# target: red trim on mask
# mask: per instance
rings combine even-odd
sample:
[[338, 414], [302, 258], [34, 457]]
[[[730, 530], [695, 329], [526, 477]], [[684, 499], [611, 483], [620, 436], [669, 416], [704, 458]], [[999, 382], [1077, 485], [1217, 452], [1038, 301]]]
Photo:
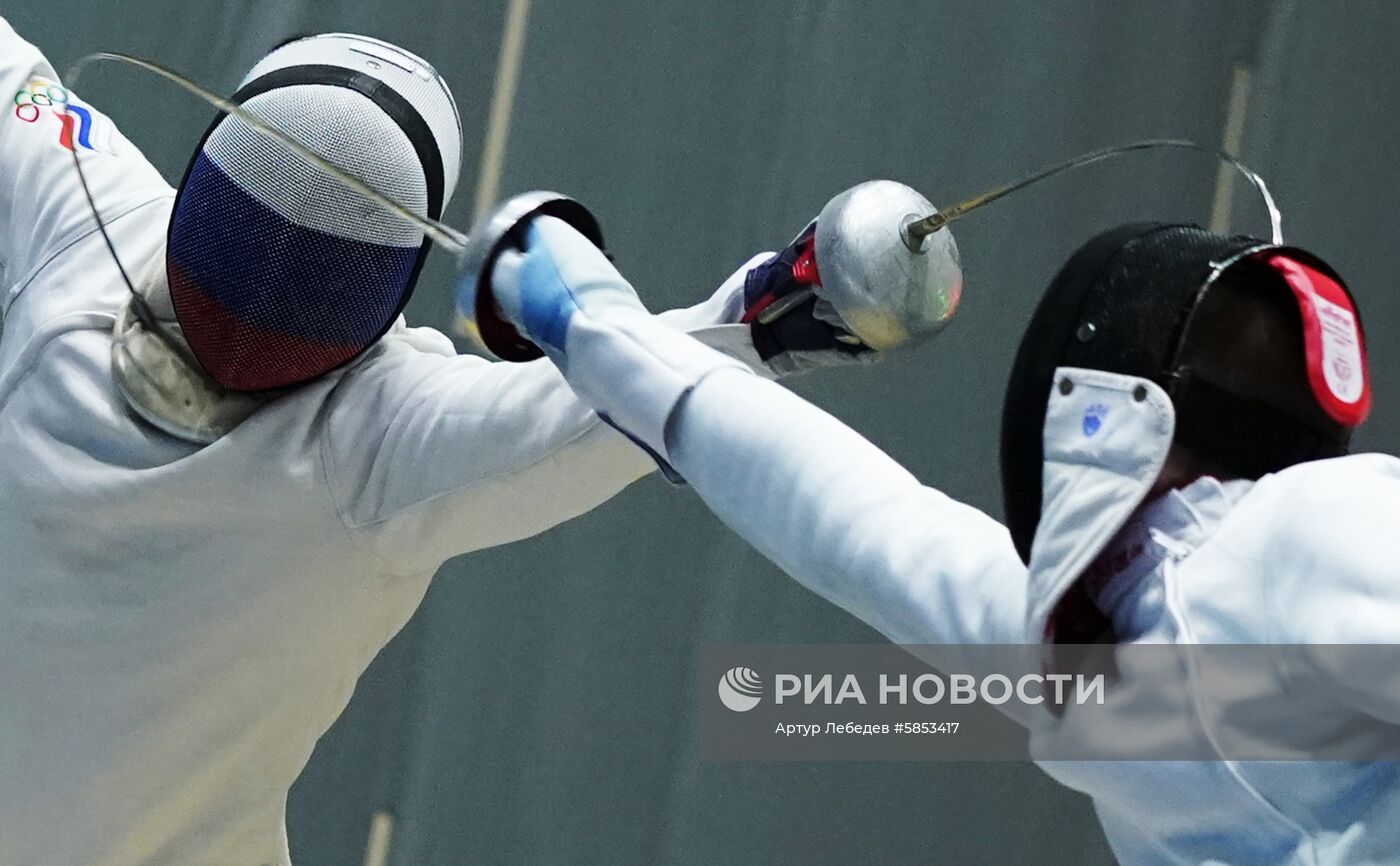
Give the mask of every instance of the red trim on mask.
[[1355, 307], [1345, 289], [1333, 278], [1311, 266], [1282, 254], [1273, 254], [1265, 258], [1266, 263], [1280, 275], [1292, 290], [1302, 318], [1308, 381], [1318, 403], [1332, 419], [1348, 427], [1358, 427], [1367, 417], [1371, 408], [1372, 398], [1364, 343]]

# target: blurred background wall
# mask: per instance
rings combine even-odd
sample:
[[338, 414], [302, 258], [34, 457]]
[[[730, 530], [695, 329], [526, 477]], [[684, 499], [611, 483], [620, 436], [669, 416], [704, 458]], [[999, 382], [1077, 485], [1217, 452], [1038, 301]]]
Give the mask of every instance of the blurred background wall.
[[[879, 0], [673, 0], [532, 0], [500, 192], [550, 187], [579, 196], [601, 216], [620, 265], [655, 309], [697, 301], [753, 251], [783, 245], [835, 192], [878, 175], [907, 182], [946, 203], [1077, 152], [1135, 138], [1167, 135], [1220, 144], [1236, 65], [1251, 70], [1242, 155], [1274, 185], [1289, 238], [1329, 258], [1352, 283], [1368, 322], [1378, 408], [1359, 446], [1400, 451], [1400, 421], [1392, 408], [1400, 382], [1400, 297], [1390, 279], [1397, 252], [1391, 199], [1400, 182], [1394, 46], [1400, 43], [1400, 11], [1383, 3], [1197, 2]], [[303, 866], [362, 863], [372, 813], [393, 815], [393, 866], [505, 862], [670, 863], [1111, 863], [1087, 800], [1057, 787], [1031, 765], [711, 764], [697, 760], [695, 653], [704, 642], [872, 642], [879, 636], [798, 587], [713, 520], [692, 496], [651, 477], [588, 516], [529, 541], [449, 562], [417, 616], [368, 672], [343, 719], [323, 740], [290, 802], [293, 859]], [[1057, 179], [958, 224], [968, 289], [959, 320], [935, 343], [876, 368], [819, 373], [793, 387], [850, 422], [930, 483], [997, 514], [996, 435], [1002, 387], [1020, 329], [1056, 265], [1089, 234], [1123, 219], [1209, 220], [1216, 170], [1204, 156], [1159, 152]], [[466, 130], [465, 172], [448, 221], [469, 226], [508, 0], [247, 0], [126, 0], [64, 4], [6, 0], [3, 13], [62, 69], [83, 54], [105, 48], [151, 56], [227, 93], [270, 46], [297, 33], [347, 29], [399, 42], [437, 64], [456, 90]], [[177, 180], [211, 112], [171, 87], [121, 67], [97, 67], [84, 78], [83, 96], [107, 110], [172, 180]], [[448, 326], [450, 261], [436, 257], [409, 311], [416, 323]], [[1233, 227], [1262, 234], [1268, 226], [1256, 199], [1237, 193]]]

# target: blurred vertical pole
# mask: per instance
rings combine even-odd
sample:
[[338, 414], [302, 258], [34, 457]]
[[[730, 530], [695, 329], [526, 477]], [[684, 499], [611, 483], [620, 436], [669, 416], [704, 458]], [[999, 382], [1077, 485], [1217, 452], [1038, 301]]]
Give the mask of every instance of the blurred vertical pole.
[[[1251, 68], [1246, 62], [1238, 62], [1233, 68], [1221, 149], [1229, 155], [1238, 157], [1242, 149], [1251, 83]], [[1229, 232], [1233, 207], [1235, 171], [1231, 166], [1221, 163], [1218, 168], [1209, 230], [1218, 234], [1225, 234]]]
[[391, 815], [382, 811], [374, 813], [371, 818], [363, 866], [386, 866], [390, 849], [393, 825], [393, 819]]
[[476, 191], [473, 221], [486, 213], [495, 203], [499, 194], [500, 177], [503, 168], [509, 129], [519, 76], [529, 13], [530, 0], [509, 0], [497, 68], [494, 90]]
[[[1252, 0], [1241, 5], [1242, 18], [1235, 25], [1247, 40], [1239, 55], [1250, 70], [1248, 124], [1240, 144], [1239, 156], [1246, 165], [1261, 174], [1278, 196], [1285, 185], [1279, 175], [1286, 169], [1275, 162], [1276, 139], [1285, 103], [1282, 84], [1288, 70], [1288, 48], [1292, 41], [1298, 3], [1294, 0]], [[1277, 202], [1282, 212], [1285, 238], [1289, 235], [1289, 202], [1283, 197]]]
[[[407, 740], [403, 790], [399, 799], [399, 843], [390, 860], [389, 832], [393, 829], [393, 816], [377, 812], [372, 820], [370, 846], [374, 844], [376, 826], [381, 816], [389, 822], [381, 826], [384, 837], [381, 861], [370, 861], [371, 849], [366, 851], [365, 866], [421, 866], [428, 861], [424, 854], [433, 850], [430, 819], [424, 820], [425, 805], [436, 800], [436, 769], [440, 757], [431, 732], [439, 726], [436, 703], [429, 697], [456, 685], [454, 674], [423, 659], [423, 648], [431, 643], [440, 614], [427, 605], [419, 611], [419, 640], [416, 647], [415, 710]], [[498, 199], [510, 125], [523, 58], [531, 0], [506, 0], [503, 30], [474, 201], [473, 222], [491, 208]], [[462, 852], [453, 852], [451, 863], [461, 862]], [[442, 862], [443, 852], [435, 852], [433, 862]]]

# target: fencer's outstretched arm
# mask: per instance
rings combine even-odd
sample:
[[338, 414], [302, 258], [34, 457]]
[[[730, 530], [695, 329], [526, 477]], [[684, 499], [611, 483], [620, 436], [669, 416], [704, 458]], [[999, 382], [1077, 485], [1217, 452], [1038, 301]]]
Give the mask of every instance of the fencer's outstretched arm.
[[503, 263], [508, 275], [496, 281], [503, 312], [544, 348], [582, 398], [669, 461], [727, 524], [801, 582], [901, 643], [1021, 643], [1024, 639], [1027, 574], [1004, 527], [986, 515], [922, 484], [879, 449], [831, 416], [646, 313], [622, 277], [576, 233], [556, 220], [541, 219], [532, 228], [528, 253]]
[[[327, 483], [348, 533], [388, 572], [422, 573], [454, 555], [526, 537], [593, 508], [656, 467], [648, 457], [579, 401], [548, 361], [513, 366], [460, 355], [440, 333], [399, 327], [355, 364], [335, 377], [318, 443]], [[76, 241], [98, 229], [72, 161], [76, 150], [103, 221], [119, 228], [126, 221], [155, 219], [175, 192], [110, 120], [62, 86], [51, 64], [0, 17], [0, 160], [0, 304], [6, 312], [6, 350], [17, 354], [38, 325], [72, 311], [112, 312], [127, 294], [106, 257], [92, 263], [103, 278], [50, 287], [17, 317], [11, 304], [35, 274]], [[666, 314], [680, 328], [705, 331], [708, 339], [758, 364], [745, 327], [734, 325], [743, 307], [742, 279], [755, 258], [703, 304]], [[145, 260], [125, 261], [134, 279]]]
[[[1003, 526], [983, 513], [926, 486], [855, 431], [783, 387], [727, 366], [703, 377], [678, 403], [665, 428], [666, 451], [675, 467], [723, 521], [800, 582], [900, 643], [1020, 643], [1024, 637], [1026, 572]], [[691, 338], [657, 328], [651, 338], [683, 341]], [[637, 363], [655, 362], [654, 357], [638, 356]]]
[[[347, 530], [387, 572], [411, 574], [433, 569], [452, 556], [525, 538], [589, 511], [657, 468], [650, 457], [580, 401], [547, 359], [517, 365], [457, 354], [450, 341], [434, 330], [397, 328], [342, 377], [332, 393], [320, 445], [332, 494]], [[742, 308], [742, 283], [749, 269], [767, 257], [766, 253], [743, 265], [705, 303], [661, 315], [676, 327], [695, 332], [748, 363], [761, 365], [743, 326], [735, 325]]]

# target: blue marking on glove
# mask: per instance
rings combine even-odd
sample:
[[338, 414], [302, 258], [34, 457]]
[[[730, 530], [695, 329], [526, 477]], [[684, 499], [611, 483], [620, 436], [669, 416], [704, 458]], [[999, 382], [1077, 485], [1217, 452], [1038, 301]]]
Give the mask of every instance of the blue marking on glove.
[[536, 227], [532, 225], [528, 231], [528, 244], [519, 275], [520, 305], [521, 322], [532, 339], [562, 353], [569, 321], [580, 308], [570, 289], [564, 282], [547, 244]]

